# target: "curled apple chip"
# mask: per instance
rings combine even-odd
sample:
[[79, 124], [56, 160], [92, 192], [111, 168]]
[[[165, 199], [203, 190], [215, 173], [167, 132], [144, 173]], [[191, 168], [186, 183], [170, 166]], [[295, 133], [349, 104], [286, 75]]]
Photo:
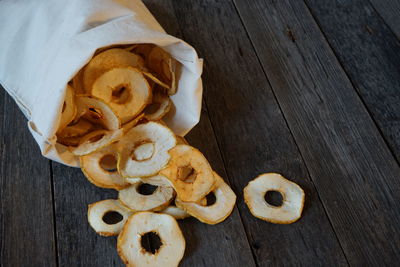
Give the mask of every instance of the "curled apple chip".
[[155, 211], [163, 209], [169, 205], [174, 196], [174, 191], [172, 187], [168, 187], [154, 186], [153, 191], [148, 191], [144, 193], [140, 191], [140, 187], [146, 184], [138, 182], [126, 188], [119, 191], [119, 199], [125, 206], [134, 211]]
[[156, 121], [161, 119], [169, 112], [171, 105], [171, 101], [168, 95], [163, 94], [163, 93], [158, 91], [154, 91], [153, 93], [152, 102], [144, 109], [145, 117], [149, 120], [151, 120]]
[[183, 201], [188, 202], [196, 202], [205, 197], [213, 188], [215, 180], [212, 170], [207, 160], [199, 150], [187, 145], [177, 145], [169, 151], [171, 158], [166, 168], [162, 169], [159, 174], [168, 178], [171, 182], [177, 194], [177, 197]]
[[160, 211], [160, 213], [163, 213], [168, 214], [175, 218], [177, 220], [182, 219], [186, 219], [184, 218], [190, 217], [190, 214], [185, 211], [185, 210], [174, 205], [171, 205], [166, 208]]
[[108, 199], [94, 203], [89, 205], [88, 210], [88, 221], [91, 227], [99, 234], [103, 236], [109, 236], [118, 235], [121, 231], [126, 222], [129, 217], [133, 212], [125, 207], [117, 200], [112, 199]]
[[120, 48], [112, 48], [104, 51], [94, 56], [84, 69], [83, 72], [83, 86], [86, 93], [91, 93], [93, 84], [95, 83], [96, 79], [106, 72], [114, 68], [131, 67], [141, 69], [144, 65], [144, 60], [140, 56]]
[[[117, 247], [118, 253], [125, 264], [129, 266], [160, 266], [167, 267], [178, 266], [184, 254], [185, 248], [185, 240], [176, 220], [171, 216], [166, 214], [147, 212], [139, 212], [132, 215], [128, 220], [118, 238]], [[144, 240], [150, 233], [157, 236], [161, 244], [159, 248], [154, 251], [147, 251], [143, 246]]]
[[119, 129], [114, 131], [101, 130], [97, 130], [90, 133], [82, 137], [78, 146], [70, 150], [74, 155], [81, 156], [94, 152], [116, 141], [121, 137], [123, 133], [123, 129]]
[[118, 190], [125, 188], [130, 185], [125, 180], [117, 171], [117, 151], [115, 145], [111, 144], [109, 145], [89, 154], [80, 157], [80, 164], [82, 171], [89, 181], [95, 185], [99, 187], [106, 188], [110, 188]]
[[89, 121], [82, 119], [80, 120], [79, 120], [75, 123], [71, 124], [67, 126], [57, 133], [57, 136], [62, 137], [73, 137], [82, 136], [89, 132], [93, 127], [93, 126]]
[[73, 121], [75, 117], [77, 112], [77, 108], [75, 104], [74, 95], [74, 90], [71, 86], [67, 85], [65, 96], [61, 112], [61, 117], [58, 128], [60, 130], [64, 129], [67, 125]]
[[106, 129], [111, 130], [116, 130], [120, 128], [120, 122], [114, 111], [103, 101], [94, 97], [88, 96], [80, 96], [76, 98], [77, 108], [78, 108], [76, 120], [80, 119], [82, 117], [87, 120], [95, 124], [101, 125], [105, 127]]
[[148, 122], [143, 124], [140, 124], [130, 129], [119, 142], [120, 150], [119, 149], [118, 168], [119, 172], [125, 177], [147, 177], [156, 175], [168, 162], [170, 159], [169, 150], [176, 145], [176, 141], [174, 133], [168, 128], [157, 122]]
[[114, 111], [121, 121], [121, 123], [125, 123], [131, 120], [139, 114], [146, 106], [151, 101], [152, 95], [151, 89], [147, 81], [139, 70], [134, 68], [114, 68], [100, 75], [94, 83], [91, 91], [92, 95], [106, 102]]
[[146, 64], [153, 72], [157, 73], [159, 78], [163, 83], [167, 85], [169, 95], [172, 95], [176, 93], [176, 79], [175, 74], [177, 61], [173, 58], [172, 58], [170, 54], [161, 48], [157, 46], [155, 46], [148, 55], [146, 59]]
[[[269, 222], [281, 224], [289, 224], [295, 222], [300, 218], [304, 204], [305, 193], [300, 186], [286, 179], [282, 175], [275, 173], [265, 173], [252, 180], [244, 189], [244, 200], [253, 215], [258, 218]], [[283, 200], [282, 205], [278, 206], [270, 205], [265, 199], [265, 194], [270, 191], [275, 191], [281, 193]]]
[[215, 195], [216, 202], [208, 206], [192, 202], [183, 202], [178, 197], [175, 201], [176, 205], [181, 208], [187, 212], [192, 216], [205, 223], [210, 224], [216, 224], [221, 222], [227, 218], [231, 213], [234, 207], [236, 200], [236, 195], [229, 186], [224, 181], [219, 175], [213, 172], [216, 182], [214, 188], [210, 193]]

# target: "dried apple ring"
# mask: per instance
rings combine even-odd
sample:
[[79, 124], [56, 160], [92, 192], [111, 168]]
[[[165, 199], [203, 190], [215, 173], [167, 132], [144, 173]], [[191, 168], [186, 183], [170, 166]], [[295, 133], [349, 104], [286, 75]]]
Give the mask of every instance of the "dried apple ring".
[[149, 194], [144, 194], [140, 193], [139, 189], [143, 182], [137, 182], [129, 187], [119, 191], [119, 199], [125, 206], [134, 211], [154, 211], [163, 209], [169, 205], [175, 195], [172, 187], [165, 187], [157, 186], [155, 190]]
[[[244, 189], [244, 200], [253, 215], [258, 218], [269, 222], [281, 224], [289, 224], [295, 222], [300, 218], [304, 204], [305, 193], [300, 186], [286, 179], [282, 175], [275, 173], [265, 173], [267, 174], [262, 174], [250, 182]], [[268, 191], [274, 191], [278, 192], [283, 196], [282, 206], [275, 206], [266, 202], [264, 198]]]
[[145, 116], [148, 120], [152, 120], [155, 121], [159, 120], [165, 115], [169, 112], [171, 105], [171, 101], [168, 95], [162, 94], [163, 93], [156, 91], [158, 92], [153, 92], [153, 94], [152, 103], [148, 105], [147, 106], [144, 110]]
[[82, 119], [77, 122], [78, 123], [72, 124], [71, 124], [67, 126], [57, 133], [57, 136], [62, 137], [73, 137], [82, 136], [89, 132], [93, 127], [93, 126], [89, 121]]
[[129, 217], [133, 212], [125, 207], [116, 200], [112, 199], [108, 199], [94, 203], [89, 205], [88, 210], [88, 221], [91, 227], [99, 234], [103, 236], [109, 236], [118, 235], [121, 231], [125, 223]]
[[129, 186], [130, 184], [126, 182], [124, 178], [117, 172], [117, 160], [118, 154], [115, 145], [111, 144], [107, 146], [89, 154], [80, 157], [80, 164], [82, 171], [89, 181], [95, 185], [99, 187], [106, 188], [110, 188], [120, 190]]
[[[178, 266], [184, 254], [185, 248], [185, 240], [176, 220], [171, 215], [148, 212], [139, 212], [132, 215], [128, 220], [118, 238], [117, 247], [118, 253], [125, 264], [129, 266], [162, 266], [166, 267], [173, 266]], [[148, 252], [142, 245], [142, 238], [150, 233], [152, 233], [159, 237], [161, 245], [154, 253]]]
[[157, 46], [152, 49], [147, 58], [146, 61], [147, 64], [151, 70], [159, 75], [161, 81], [167, 85], [169, 95], [172, 95], [176, 93], [176, 79], [175, 75], [176, 67], [176, 60], [172, 58], [170, 54], [161, 48]]
[[93, 84], [95, 83], [96, 79], [109, 70], [114, 68], [131, 67], [141, 69], [144, 65], [144, 60], [140, 56], [120, 48], [112, 48], [104, 51], [98, 54], [94, 57], [91, 60], [83, 70], [83, 86], [86, 93], [91, 93]]
[[92, 95], [104, 101], [112, 108], [123, 123], [127, 122], [139, 114], [151, 100], [152, 94], [151, 89], [147, 81], [139, 70], [134, 68], [114, 68], [100, 75], [94, 83], [91, 91]]
[[101, 100], [93, 97], [85, 96], [81, 96], [76, 98], [77, 107], [78, 109], [76, 121], [77, 120], [82, 117], [92, 122], [93, 123], [102, 125], [109, 130], [116, 130], [120, 128], [120, 122], [118, 118], [112, 109], [105, 103]]
[[169, 150], [176, 145], [176, 141], [174, 133], [168, 128], [157, 122], [149, 122], [132, 127], [119, 142], [119, 146], [123, 149], [119, 149], [118, 168], [119, 172], [125, 177], [147, 177], [156, 175], [168, 162], [170, 159]]
[[67, 85], [65, 96], [62, 109], [61, 112], [61, 118], [59, 124], [58, 129], [61, 130], [74, 120], [77, 110], [75, 103], [74, 96], [74, 90], [71, 86]]
[[98, 150], [116, 141], [121, 137], [123, 133], [123, 129], [119, 129], [114, 131], [101, 130], [97, 130], [90, 133], [81, 138], [79, 145], [75, 148], [72, 148], [71, 151], [74, 155], [81, 156], [86, 155], [93, 152]]
[[205, 197], [213, 188], [215, 180], [212, 170], [207, 160], [199, 150], [187, 145], [177, 145], [169, 151], [171, 158], [166, 168], [165, 168], [160, 171], [160, 175], [166, 176], [171, 182], [177, 194], [177, 197], [183, 201], [188, 202], [196, 202]]
[[207, 206], [201, 205], [197, 203], [191, 202], [183, 202], [178, 197], [175, 201], [175, 204], [187, 212], [192, 216], [196, 218], [202, 222], [209, 224], [216, 224], [221, 222], [227, 218], [231, 213], [234, 207], [236, 200], [236, 195], [229, 186], [224, 181], [219, 175], [213, 172], [216, 182], [214, 188], [210, 193], [214, 194], [216, 199], [215, 203], [211, 205]]

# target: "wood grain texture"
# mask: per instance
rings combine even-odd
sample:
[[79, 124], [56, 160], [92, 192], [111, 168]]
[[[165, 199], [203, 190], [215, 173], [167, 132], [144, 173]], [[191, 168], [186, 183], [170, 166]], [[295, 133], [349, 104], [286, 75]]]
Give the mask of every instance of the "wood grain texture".
[[400, 160], [400, 42], [376, 12], [368, 1], [357, 0], [352, 2], [316, 0], [306, 0], [308, 6], [349, 77], [384, 136], [399, 163]]
[[116, 199], [117, 195], [116, 191], [99, 188], [91, 184], [84, 176], [79, 168], [72, 168], [53, 162], [53, 174], [55, 201], [56, 227], [58, 250], [58, 260], [59, 266], [124, 266], [117, 253], [116, 246], [116, 237], [103, 237], [96, 234], [89, 224], [87, 218], [87, 209], [89, 204], [102, 200], [111, 198]]
[[10, 96], [7, 95], [4, 89], [0, 86], [0, 171], [0, 266], [56, 266], [56, 259], [53, 222], [53, 211], [51, 189], [51, 179], [49, 161], [42, 156], [27, 127], [27, 121]]
[[395, 160], [333, 53], [323, 37], [303, 1], [234, 1], [245, 25], [291, 130], [299, 147], [314, 183], [322, 200], [350, 264], [358, 266], [377, 265], [394, 265], [399, 261], [400, 237], [399, 225], [400, 221], [400, 168]]
[[369, 0], [375, 8], [380, 14], [381, 16], [390, 27], [396, 35], [400, 38], [400, 2], [397, 0]]
[[[263, 266], [273, 265], [282, 266], [307, 265], [311, 262], [316, 265], [346, 265], [346, 261], [313, 185], [309, 179], [307, 171], [278, 106], [249, 40], [232, 3], [225, 1], [181, 1], [172, 3], [184, 39], [194, 46], [205, 61], [203, 78], [204, 88], [204, 97], [209, 114], [224, 161], [228, 178], [238, 196], [238, 206], [258, 265]], [[261, 173], [273, 171], [281, 173], [302, 186], [307, 194], [304, 215], [299, 222], [289, 225], [276, 225], [259, 220], [252, 216], [243, 201], [242, 191], [249, 181]], [[211, 137], [203, 134], [192, 141], [196, 147], [210, 143]], [[219, 160], [206, 152], [213, 166]]]

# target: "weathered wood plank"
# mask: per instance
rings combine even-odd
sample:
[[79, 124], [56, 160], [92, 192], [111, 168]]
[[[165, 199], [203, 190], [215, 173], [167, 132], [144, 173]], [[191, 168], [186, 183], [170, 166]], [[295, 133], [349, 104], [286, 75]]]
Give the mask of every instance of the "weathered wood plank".
[[352, 82], [379, 127], [387, 142], [397, 158], [400, 163], [400, 42], [387, 26], [368, 1], [357, 0], [352, 2], [306, 0], [311, 11]]
[[400, 2], [395, 0], [396, 1], [390, 0], [370, 0], [370, 1], [375, 8], [380, 14], [385, 21], [390, 27], [400, 39]]
[[0, 266], [56, 266], [56, 258], [53, 223], [53, 212], [51, 186], [51, 178], [49, 161], [41, 156], [40, 152], [27, 127], [27, 122], [22, 113], [0, 85], [0, 136], [1, 140], [0, 145]]
[[399, 262], [400, 236], [399, 226], [400, 220], [400, 168], [385, 143], [379, 132], [321, 33], [303, 1], [270, 1], [234, 1], [245, 25], [291, 130], [295, 138], [316, 187], [350, 264], [358, 266], [375, 265], [395, 265]]
[[[238, 196], [238, 206], [257, 261], [260, 266], [275, 265], [329, 265], [346, 265], [345, 259], [313, 185], [309, 179], [307, 171], [283, 117], [275, 100], [273, 94], [233, 5], [228, 1], [180, 1], [173, 3], [175, 13], [185, 40], [194, 46], [205, 60], [205, 66], [203, 78], [204, 86], [204, 96], [208, 109], [210, 118], [224, 161], [229, 180]], [[305, 212], [301, 220], [291, 225], [275, 225], [257, 219], [250, 214], [243, 201], [242, 192], [245, 185], [258, 174], [271, 171], [280, 172], [301, 185], [305, 190], [307, 195]], [[211, 138], [205, 133], [193, 140], [195, 146], [208, 143]], [[219, 161], [210, 153], [206, 153], [213, 165]]]
[[113, 190], [108, 190], [99, 188], [93, 185], [85, 178], [80, 169], [67, 167], [58, 163], [52, 162], [55, 200], [56, 227], [58, 250], [58, 260], [59, 266], [123, 266], [117, 253], [115, 237], [104, 237], [97, 235], [87, 222], [87, 208], [89, 204], [98, 201], [111, 198], [117, 198], [117, 193]]

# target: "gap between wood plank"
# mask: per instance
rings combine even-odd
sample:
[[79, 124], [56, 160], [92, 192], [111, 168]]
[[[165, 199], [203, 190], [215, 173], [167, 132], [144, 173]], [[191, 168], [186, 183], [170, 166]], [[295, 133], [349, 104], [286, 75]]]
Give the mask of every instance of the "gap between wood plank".
[[51, 160], [49, 160], [49, 166], [51, 181], [51, 195], [53, 214], [53, 229], [54, 233], [55, 249], [55, 254], [56, 266], [59, 266], [58, 252], [58, 248], [57, 229], [56, 217], [55, 198], [54, 188], [55, 186], [54, 182], [53, 169], [53, 164]]
[[[317, 19], [313, 13], [311, 9], [305, 0], [303, 2], [307, 8], [310, 15], [314, 20], [319, 30], [330, 49], [336, 58], [338, 63], [345, 74], [347, 78], [350, 82], [355, 92], [362, 103], [362, 105], [372, 120], [376, 128], [380, 134], [383, 140], [394, 159], [400, 166], [400, 162], [397, 156], [391, 145], [376, 120], [360, 93], [356, 88], [355, 83], [351, 76], [349, 75], [340, 59], [335, 50], [332, 46], [330, 42]], [[393, 31], [386, 23], [387, 22], [382, 19], [383, 23], [388, 26], [388, 27], [397, 39], [397, 37]], [[382, 18], [377, 11], [373, 5], [370, 5], [381, 18]]]

